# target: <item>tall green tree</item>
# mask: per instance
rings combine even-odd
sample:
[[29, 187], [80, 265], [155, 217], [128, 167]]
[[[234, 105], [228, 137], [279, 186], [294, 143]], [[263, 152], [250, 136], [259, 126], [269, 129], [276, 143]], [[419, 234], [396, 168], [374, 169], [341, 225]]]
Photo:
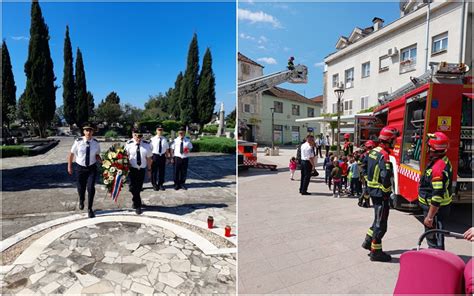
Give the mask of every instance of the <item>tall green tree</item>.
[[54, 117], [56, 108], [55, 99], [55, 94], [57, 87], [54, 83], [56, 79], [54, 75], [53, 64], [51, 57], [49, 45], [49, 30], [42, 15], [41, 9], [37, 0], [33, 0], [31, 7], [31, 14], [30, 37], [28, 53], [28, 57], [25, 66], [25, 73], [27, 78], [26, 85], [26, 101], [30, 115], [37, 127], [39, 132], [39, 136], [43, 138], [46, 137], [46, 129]]
[[227, 128], [235, 128], [236, 120], [236, 109], [235, 109], [225, 117], [226, 125]]
[[97, 121], [100, 122], [105, 122], [109, 125], [113, 123], [119, 122], [123, 112], [120, 105], [120, 97], [114, 92], [110, 92], [107, 96], [98, 106], [95, 112]]
[[31, 117], [30, 117], [26, 100], [26, 94], [24, 91], [20, 96], [18, 102], [18, 106], [16, 114], [16, 116], [23, 124], [27, 123], [31, 121]]
[[89, 91], [87, 91], [87, 99], [89, 108], [88, 109], [89, 118], [93, 116], [94, 114], [94, 108], [95, 106], [93, 94]]
[[82, 53], [78, 47], [76, 56], [75, 73], [76, 73], [75, 80], [75, 90], [76, 104], [77, 102], [76, 109], [76, 125], [81, 126], [89, 120], [89, 107], [90, 109], [88, 98], [86, 83], [86, 76], [84, 68]]
[[64, 59], [63, 82], [63, 103], [64, 117], [66, 121], [69, 125], [76, 123], [76, 108], [77, 106], [75, 96], [75, 83], [74, 78], [73, 59], [72, 48], [69, 33], [69, 28], [70, 27], [66, 26], [66, 30], [64, 44]]
[[180, 106], [181, 110], [180, 114], [180, 118], [183, 123], [188, 126], [190, 123], [197, 122], [197, 114], [196, 110], [197, 102], [197, 90], [199, 74], [199, 60], [198, 45], [197, 34], [194, 34], [192, 41], [190, 42], [187, 59], [187, 67], [185, 72], [180, 90]]
[[213, 112], [215, 107], [216, 100], [215, 93], [215, 78], [212, 67], [212, 57], [211, 52], [208, 47], [203, 58], [203, 63], [201, 72], [199, 78], [199, 85], [197, 91], [197, 122], [202, 126], [207, 123], [212, 119]]
[[171, 93], [169, 113], [175, 119], [179, 119], [180, 117], [181, 106], [180, 105], [180, 93], [183, 76], [183, 75], [181, 71], [177, 76], [172, 93]]
[[12, 66], [10, 57], [8, 49], [5, 40], [3, 40], [2, 47], [2, 110], [2, 114], [3, 124], [9, 127], [11, 122], [15, 120], [16, 106], [16, 87], [12, 70]]

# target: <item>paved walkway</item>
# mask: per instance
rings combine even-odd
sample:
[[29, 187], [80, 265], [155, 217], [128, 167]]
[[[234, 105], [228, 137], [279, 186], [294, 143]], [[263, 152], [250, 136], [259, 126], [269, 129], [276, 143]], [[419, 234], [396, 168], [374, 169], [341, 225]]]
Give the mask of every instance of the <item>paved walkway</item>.
[[[416, 246], [418, 237], [423, 231], [423, 226], [415, 215], [394, 210], [390, 212], [388, 231], [383, 242], [384, 249], [393, 255], [393, 263], [380, 263], [370, 262], [366, 251], [360, 247], [367, 230], [373, 219], [373, 210], [358, 207], [356, 199], [345, 198], [335, 199], [324, 183], [324, 172], [319, 167], [320, 177], [313, 179], [309, 187], [310, 196], [302, 196], [298, 193], [300, 172], [296, 172], [296, 181], [290, 181], [288, 163], [295, 150], [282, 149], [281, 156], [266, 156], [259, 154], [259, 162], [277, 164], [279, 169], [277, 173], [266, 170], [250, 170], [239, 175], [239, 274], [238, 281], [239, 293], [246, 294], [260, 293], [285, 294], [323, 293], [344, 294], [392, 294], [399, 270], [399, 254]], [[458, 231], [466, 229], [471, 220], [471, 212], [464, 207], [454, 209], [449, 227]], [[472, 244], [466, 241], [447, 238], [446, 249], [461, 256], [465, 261], [472, 255]]]
[[[174, 191], [169, 180], [165, 185], [166, 191], [153, 192], [150, 182], [146, 182], [141, 196], [147, 206], [140, 217], [131, 210], [131, 194], [126, 190], [122, 191], [120, 205], [115, 204], [106, 196], [103, 187], [98, 184], [94, 205], [97, 217], [93, 219], [86, 218], [86, 212], [77, 210], [77, 194], [73, 178], [67, 176], [65, 160], [73, 139], [64, 137], [56, 148], [43, 155], [28, 157], [2, 159], [2, 168], [2, 259], [0, 286], [3, 294], [53, 294], [57, 293], [76, 294], [146, 294], [204, 294], [211, 293], [234, 294], [236, 289], [236, 251], [235, 156], [207, 153], [193, 153], [190, 161], [188, 191]], [[208, 230], [206, 221], [209, 215], [214, 216], [216, 228]], [[224, 228], [227, 224], [232, 226], [233, 238], [224, 238]], [[168, 170], [166, 181], [171, 179], [171, 166]], [[102, 149], [106, 149], [111, 144], [102, 143]]]

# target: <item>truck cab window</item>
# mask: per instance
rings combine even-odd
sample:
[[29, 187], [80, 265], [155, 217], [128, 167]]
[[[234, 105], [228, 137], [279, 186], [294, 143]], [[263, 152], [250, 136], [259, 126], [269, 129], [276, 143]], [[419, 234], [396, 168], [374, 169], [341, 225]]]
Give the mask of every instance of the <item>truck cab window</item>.
[[404, 131], [403, 130], [402, 155], [401, 162], [415, 169], [420, 170], [420, 160], [422, 156], [422, 143], [424, 127], [426, 105], [427, 91], [410, 98], [406, 100]]

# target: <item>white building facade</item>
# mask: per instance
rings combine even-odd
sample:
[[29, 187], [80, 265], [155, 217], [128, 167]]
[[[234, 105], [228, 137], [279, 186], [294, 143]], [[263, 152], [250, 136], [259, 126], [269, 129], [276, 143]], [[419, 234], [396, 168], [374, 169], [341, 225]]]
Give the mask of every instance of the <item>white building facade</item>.
[[[402, 17], [384, 27], [383, 20], [374, 17], [372, 26], [364, 29], [355, 28], [348, 37], [341, 36], [336, 45], [337, 51], [326, 57], [325, 61], [323, 105], [324, 113], [337, 113], [337, 100], [334, 91], [342, 82], [345, 90], [342, 101], [342, 110], [344, 115], [356, 114], [363, 110], [378, 104], [378, 98], [391, 93], [409, 81], [410, 77], [418, 77], [427, 71], [430, 62], [439, 62], [444, 61], [452, 63], [464, 62], [472, 69], [472, 25], [473, 3], [469, 1], [453, 2], [435, 1], [428, 4], [412, 1], [404, 1], [400, 4]], [[353, 132], [353, 124], [344, 126], [340, 133]], [[323, 125], [323, 132], [329, 131], [328, 125]], [[429, 21], [427, 21], [427, 13], [429, 9]]]

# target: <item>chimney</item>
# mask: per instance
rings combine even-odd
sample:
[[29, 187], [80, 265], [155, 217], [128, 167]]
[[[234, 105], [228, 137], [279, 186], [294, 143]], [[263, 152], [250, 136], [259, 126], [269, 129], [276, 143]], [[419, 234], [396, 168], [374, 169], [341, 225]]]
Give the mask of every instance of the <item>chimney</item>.
[[374, 17], [372, 21], [373, 22], [373, 26], [374, 32], [377, 31], [383, 27], [384, 20], [380, 18], [376, 17]]

